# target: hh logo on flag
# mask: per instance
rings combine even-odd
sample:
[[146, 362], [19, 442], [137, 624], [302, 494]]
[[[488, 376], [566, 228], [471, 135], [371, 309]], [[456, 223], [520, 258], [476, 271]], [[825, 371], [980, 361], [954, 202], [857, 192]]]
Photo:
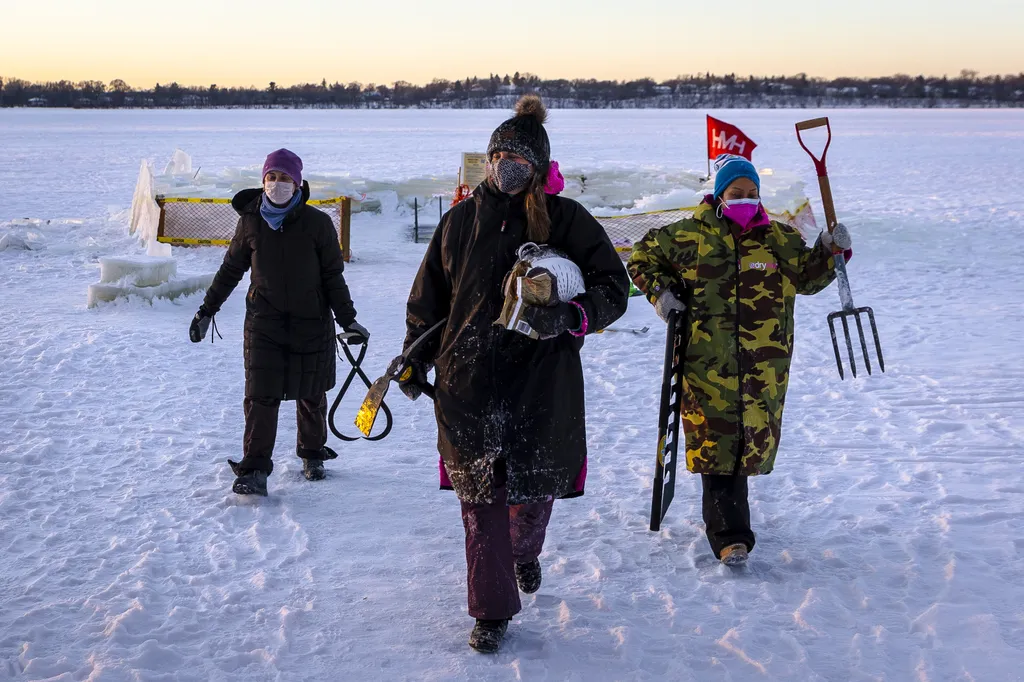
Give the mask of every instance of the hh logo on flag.
[[708, 159], [714, 159], [723, 154], [731, 154], [741, 156], [751, 161], [753, 150], [758, 146], [737, 127], [709, 116], [707, 116], [708, 148]]

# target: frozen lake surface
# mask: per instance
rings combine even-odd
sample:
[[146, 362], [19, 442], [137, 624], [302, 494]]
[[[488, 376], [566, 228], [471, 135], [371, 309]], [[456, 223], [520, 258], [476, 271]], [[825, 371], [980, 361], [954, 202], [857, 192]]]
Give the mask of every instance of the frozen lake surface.
[[[463, 534], [456, 497], [437, 491], [433, 410], [394, 395], [395, 432], [382, 443], [330, 444], [341, 452], [323, 483], [307, 484], [292, 453], [295, 427], [285, 406], [269, 499], [234, 497], [226, 458], [240, 456], [244, 295], [236, 291], [217, 319], [225, 341], [191, 345], [186, 332], [201, 296], [151, 304], [134, 300], [85, 309], [87, 286], [97, 280], [99, 257], [139, 255], [144, 249], [127, 234], [126, 216], [141, 158], [161, 166], [176, 148], [186, 149], [206, 172], [257, 168], [268, 151], [284, 145], [302, 155], [307, 171], [389, 181], [454, 174], [462, 151], [480, 150], [503, 111], [0, 111], [0, 233], [30, 240], [35, 249], [0, 251], [0, 680], [823, 680], [1012, 680], [1024, 659], [1024, 263], [1015, 244], [1024, 230], [1024, 111], [829, 111], [835, 135], [829, 159], [837, 210], [854, 235], [856, 255], [849, 268], [856, 301], [876, 309], [888, 373], [841, 383], [836, 374], [824, 316], [840, 306], [835, 287], [797, 304], [797, 346], [777, 472], [751, 482], [752, 516], [758, 544], [745, 571], [719, 567], [705, 544], [697, 479], [684, 474], [663, 531], [647, 532], [664, 328], [644, 299], [634, 298], [622, 325], [653, 327], [649, 335], [606, 334], [589, 338], [585, 350], [591, 475], [586, 497], [557, 503], [544, 556], [545, 583], [512, 624], [505, 649], [491, 658], [468, 649]], [[553, 111], [548, 128], [555, 158], [574, 171], [615, 173], [638, 198], [662, 191], [657, 175], [704, 170], [704, 111]], [[409, 240], [410, 214], [394, 207], [353, 219], [354, 261], [346, 272], [362, 322], [374, 334], [365, 366], [375, 376], [401, 348], [406, 294], [425, 247]], [[792, 124], [819, 111], [707, 112], [740, 126], [759, 143], [755, 163], [800, 177], [816, 197], [813, 167], [796, 142]], [[223, 251], [174, 249], [181, 271], [213, 272]], [[358, 396], [339, 411], [354, 414]]]

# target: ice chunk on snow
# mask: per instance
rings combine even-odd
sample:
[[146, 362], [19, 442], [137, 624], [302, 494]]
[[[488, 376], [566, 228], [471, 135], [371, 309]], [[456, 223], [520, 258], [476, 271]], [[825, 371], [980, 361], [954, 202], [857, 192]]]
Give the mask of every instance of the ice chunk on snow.
[[88, 307], [92, 308], [103, 302], [111, 302], [121, 298], [128, 298], [134, 296], [149, 301], [159, 298], [165, 298], [171, 300], [206, 290], [212, 283], [215, 274], [192, 275], [179, 277], [155, 286], [138, 286], [128, 283], [100, 283], [90, 285], [88, 291]]
[[0, 252], [7, 250], [41, 250], [45, 246], [42, 234], [33, 230], [21, 228], [15, 228], [0, 237]]
[[137, 235], [140, 241], [147, 245], [146, 251], [149, 256], [168, 258], [172, 255], [170, 245], [158, 242], [158, 235], [160, 216], [160, 208], [155, 199], [156, 195], [154, 178], [151, 165], [144, 159], [141, 163], [139, 175], [133, 197], [130, 218], [129, 234]]
[[155, 185], [151, 165], [143, 159], [132, 201], [129, 229], [130, 234], [137, 234], [140, 240], [146, 243], [155, 242], [158, 234], [160, 209], [155, 199]]
[[100, 283], [106, 284], [124, 281], [138, 287], [151, 287], [168, 282], [177, 272], [176, 260], [169, 258], [162, 258], [141, 256], [130, 258], [104, 257], [100, 259]]
[[161, 258], [170, 258], [172, 253], [170, 244], [161, 243], [155, 240], [153, 240], [149, 242], [148, 241], [146, 254], [149, 256]]
[[187, 153], [179, 149], [176, 149], [164, 170], [164, 175], [175, 175], [192, 174], [192, 159]]

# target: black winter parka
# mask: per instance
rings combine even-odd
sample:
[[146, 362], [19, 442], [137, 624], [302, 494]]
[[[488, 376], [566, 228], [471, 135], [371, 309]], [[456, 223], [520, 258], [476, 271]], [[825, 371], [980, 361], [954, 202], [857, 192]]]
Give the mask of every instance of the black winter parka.
[[245, 396], [289, 400], [314, 398], [334, 387], [336, 344], [334, 317], [341, 325], [355, 321], [356, 313], [343, 275], [344, 263], [337, 232], [328, 214], [308, 205], [309, 187], [304, 181], [300, 203], [285, 219], [280, 230], [273, 230], [260, 215], [262, 189], [243, 190], [234, 197], [232, 205], [240, 216], [233, 239], [203, 303], [209, 313], [216, 313], [250, 267], [252, 271], [247, 297], [244, 332]]
[[[526, 242], [527, 224], [523, 196], [510, 197], [485, 182], [465, 201], [445, 214], [429, 245], [408, 300], [406, 347], [434, 323], [449, 318], [441, 335], [418, 349], [419, 359], [435, 364], [437, 385], [435, 407], [438, 429], [438, 448], [448, 476], [461, 501], [482, 502], [493, 500], [495, 460], [506, 459], [508, 503], [517, 504], [577, 495], [587, 454], [583, 376], [580, 353], [584, 340], [565, 333], [549, 340], [534, 340], [494, 324], [503, 305], [502, 279], [515, 266], [517, 248]], [[590, 333], [602, 329], [620, 317], [627, 308], [629, 285], [626, 270], [601, 225], [578, 203], [565, 197], [547, 196], [551, 227], [549, 244], [562, 250], [583, 270], [587, 292], [576, 299], [586, 311]]]

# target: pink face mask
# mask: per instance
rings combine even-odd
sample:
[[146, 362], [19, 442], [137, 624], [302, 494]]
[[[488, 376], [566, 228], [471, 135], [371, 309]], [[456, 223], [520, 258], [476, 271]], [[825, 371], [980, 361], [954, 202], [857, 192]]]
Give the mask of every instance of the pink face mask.
[[754, 219], [760, 212], [760, 199], [738, 199], [727, 202], [724, 201], [720, 206], [720, 215], [729, 219], [739, 225], [743, 228], [747, 228]]

